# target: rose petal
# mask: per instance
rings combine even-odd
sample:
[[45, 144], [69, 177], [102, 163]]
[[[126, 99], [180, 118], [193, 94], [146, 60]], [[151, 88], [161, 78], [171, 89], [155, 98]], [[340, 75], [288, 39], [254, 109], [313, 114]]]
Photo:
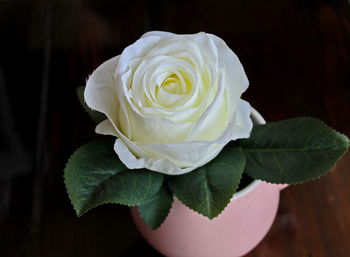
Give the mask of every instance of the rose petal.
[[147, 144], [137, 143], [137, 146], [143, 149], [148, 156], [157, 156], [158, 158], [143, 157], [137, 158], [129, 149], [122, 140], [117, 139], [114, 148], [120, 159], [129, 169], [137, 169], [144, 168], [166, 174], [173, 175], [180, 175], [191, 171], [205, 164], [216, 157], [225, 144], [217, 144], [214, 142], [187, 142], [175, 144]]
[[86, 86], [84, 93], [84, 98], [88, 106], [93, 109], [101, 112], [106, 114], [108, 113], [113, 116], [117, 113], [117, 109], [115, 108], [117, 101], [115, 89], [116, 85], [114, 74], [115, 74], [120, 56], [118, 56], [108, 60], [99, 66], [92, 74], [87, 81]]
[[249, 84], [248, 79], [245, 73], [242, 65], [236, 54], [232, 51], [222, 39], [212, 34], [209, 34], [212, 39], [215, 43], [218, 49], [218, 53], [219, 57], [220, 67], [226, 71], [227, 78], [225, 80], [230, 82], [232, 85], [236, 85], [236, 87], [230, 86], [229, 89], [236, 91], [236, 92], [229, 95], [235, 95], [239, 98], [243, 92], [247, 89]]
[[114, 126], [111, 122], [110, 120], [106, 119], [98, 124], [95, 129], [95, 132], [99, 134], [105, 135], [118, 136], [118, 134]]
[[150, 170], [159, 172], [167, 174], [184, 174], [194, 169], [186, 168], [182, 169], [170, 161], [165, 159], [145, 158], [138, 158], [130, 152], [128, 147], [124, 143], [121, 139], [117, 139], [114, 146], [115, 151], [122, 162], [130, 169], [137, 169], [146, 168]]
[[228, 106], [227, 99], [224, 95], [226, 91], [226, 86], [224, 80], [224, 72], [221, 70], [217, 84], [217, 90], [213, 91], [215, 93], [214, 98], [209, 105], [201, 117], [196, 123], [194, 127], [191, 132], [189, 140], [203, 140], [208, 141], [217, 139], [224, 131], [233, 115], [228, 113], [227, 109], [230, 108], [234, 109], [236, 106]]
[[127, 111], [132, 132], [132, 138], [130, 138], [132, 141], [154, 143], [154, 142], [161, 143], [181, 142], [186, 140], [190, 131], [193, 127], [193, 123], [191, 122], [174, 123], [171, 120], [160, 117], [145, 116], [135, 112], [128, 106], [125, 107]]
[[237, 106], [236, 113], [237, 115], [236, 120], [234, 124], [232, 140], [235, 140], [241, 138], [248, 138], [252, 129], [253, 125], [253, 123], [250, 116], [252, 111], [252, 108], [249, 103], [241, 99], [240, 99]]
[[175, 34], [170, 32], [158, 31], [151, 31], [149, 32], [145, 32], [147, 33], [143, 34], [141, 38], [147, 37], [150, 36], [155, 36], [163, 38], [168, 38], [172, 37], [177, 34]]
[[[222, 149], [231, 139], [234, 131], [235, 118], [234, 116], [223, 134], [216, 141], [191, 141], [169, 144], [135, 143], [129, 142], [128, 139], [120, 140], [116, 143], [114, 148], [119, 157], [128, 168], [136, 167], [141, 168], [141, 167], [162, 173], [172, 175], [180, 175], [191, 171], [207, 163], [216, 157]], [[145, 152], [138, 157], [130, 151], [131, 147], [125, 147], [130, 144]], [[151, 157], [140, 157], [142, 156], [153, 156]]]

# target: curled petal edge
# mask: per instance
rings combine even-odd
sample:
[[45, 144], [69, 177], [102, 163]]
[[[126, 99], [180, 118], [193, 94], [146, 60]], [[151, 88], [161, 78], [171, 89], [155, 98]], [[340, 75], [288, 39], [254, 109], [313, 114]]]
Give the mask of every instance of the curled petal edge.
[[[252, 122], [250, 118], [250, 114], [252, 109], [247, 102], [241, 100], [238, 107], [240, 111], [237, 111], [237, 117], [233, 117], [229, 125], [221, 137], [213, 141], [192, 141], [169, 144], [150, 144], [131, 141], [120, 133], [115, 127], [110, 120], [106, 120], [100, 123], [96, 128], [97, 133], [105, 135], [120, 136], [115, 142], [114, 149], [121, 161], [130, 169], [138, 169], [145, 168], [154, 171], [170, 175], [179, 175], [187, 173], [209, 162], [216, 157], [227, 143], [232, 140], [249, 137], [252, 126]], [[180, 160], [171, 161], [178, 152], [180, 147], [185, 152], [181, 155], [192, 154], [196, 155], [196, 161], [184, 163], [181, 165], [176, 165]], [[147, 152], [159, 158], [143, 157], [139, 158], [136, 156], [148, 156]], [[166, 156], [159, 156], [160, 153]], [[205, 158], [200, 158], [200, 156], [205, 156]]]
[[234, 140], [242, 138], [249, 138], [250, 136], [251, 131], [253, 127], [253, 123], [251, 118], [252, 108], [249, 103], [241, 99], [240, 99], [237, 106], [236, 115], [237, 113], [236, 119], [233, 130], [233, 135], [232, 140]]

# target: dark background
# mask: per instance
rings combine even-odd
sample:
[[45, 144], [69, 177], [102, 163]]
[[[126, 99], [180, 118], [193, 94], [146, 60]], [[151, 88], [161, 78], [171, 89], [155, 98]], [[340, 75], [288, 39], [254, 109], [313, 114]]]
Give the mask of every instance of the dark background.
[[[149, 30], [163, 30], [178, 33], [195, 33], [201, 31], [213, 33], [223, 38], [239, 57], [250, 80], [250, 86], [244, 96], [269, 122], [298, 116], [312, 116], [321, 119], [341, 132], [350, 135], [350, 13], [349, 1], [343, 0], [277, 0], [191, 1], [175, 0], [171, 1], [91, 0], [33, 1], [0, 0], [0, 256], [68, 257], [87, 256], [113, 257], [144, 256], [160, 256], [140, 236], [134, 227], [127, 208], [116, 206], [102, 206], [80, 218], [76, 217], [66, 194], [62, 176], [65, 162], [74, 149], [95, 137], [93, 123], [80, 106], [75, 92], [77, 87], [84, 84], [89, 74], [102, 62], [120, 53], [123, 49]], [[270, 233], [249, 256], [254, 257], [345, 257], [350, 256], [350, 157], [348, 153], [331, 174], [311, 183], [289, 187], [282, 194], [278, 215]]]

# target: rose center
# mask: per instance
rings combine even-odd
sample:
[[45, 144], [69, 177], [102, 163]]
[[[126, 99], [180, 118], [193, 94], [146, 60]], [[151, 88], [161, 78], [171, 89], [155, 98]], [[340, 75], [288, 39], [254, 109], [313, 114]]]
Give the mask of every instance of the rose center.
[[180, 79], [177, 74], [172, 74], [164, 80], [160, 86], [160, 88], [161, 88], [169, 93], [173, 94], [182, 95], [190, 93], [191, 85], [187, 78], [183, 76], [182, 75]]

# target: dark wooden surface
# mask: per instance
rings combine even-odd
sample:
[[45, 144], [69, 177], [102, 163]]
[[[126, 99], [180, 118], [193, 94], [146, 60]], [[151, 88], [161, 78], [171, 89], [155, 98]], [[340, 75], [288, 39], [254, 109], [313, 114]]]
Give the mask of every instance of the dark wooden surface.
[[[238, 55], [246, 70], [251, 86], [243, 96], [269, 121], [299, 116], [311, 116], [319, 118], [343, 133], [350, 135], [350, 10], [348, 1], [334, 0], [263, 1], [251, 0], [219, 1], [150, 0], [146, 1], [82, 0], [49, 1], [1, 0], [0, 5], [0, 230], [0, 256], [67, 257], [73, 256], [126, 257], [136, 256], [151, 257], [160, 256], [143, 240], [135, 229], [129, 215], [128, 209], [114, 205], [97, 208], [81, 218], [76, 218], [65, 191], [62, 176], [65, 162], [75, 148], [95, 137], [93, 124], [80, 107], [75, 94], [76, 86], [83, 85], [89, 73], [105, 60], [120, 53], [126, 47], [148, 30], [164, 30], [179, 33], [211, 32], [223, 38]], [[279, 212], [270, 233], [247, 257], [350, 257], [350, 154], [347, 154], [331, 173], [314, 182], [289, 187], [282, 192]]]

